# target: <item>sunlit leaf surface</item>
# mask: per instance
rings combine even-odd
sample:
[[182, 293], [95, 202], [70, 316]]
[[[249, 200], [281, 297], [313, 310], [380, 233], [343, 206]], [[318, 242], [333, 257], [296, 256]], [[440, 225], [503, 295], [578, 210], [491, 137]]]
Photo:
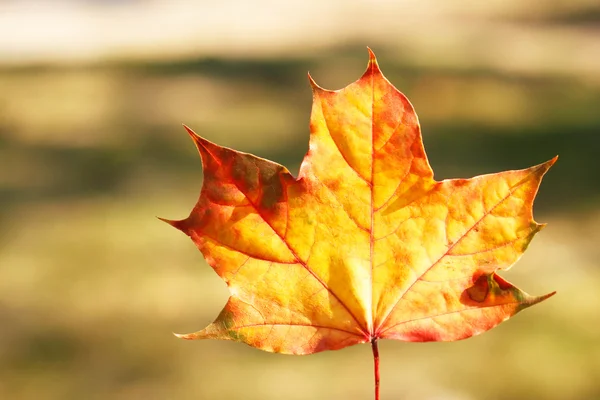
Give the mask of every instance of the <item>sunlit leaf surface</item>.
[[367, 69], [361, 79], [338, 91], [325, 90], [313, 82], [313, 104], [310, 125], [310, 144], [297, 179], [283, 166], [261, 158], [216, 145], [188, 130], [202, 157], [204, 180], [200, 198], [188, 218], [180, 221], [167, 221], [190, 237], [229, 288], [231, 296], [218, 318], [203, 331], [180, 336], [187, 339], [215, 338], [240, 341], [266, 351], [296, 354], [308, 354], [386, 338], [407, 341], [451, 341], [485, 332], [516, 313], [552, 295], [537, 297], [528, 295], [496, 274], [497, 269], [507, 269], [520, 258], [535, 234], [544, 226], [533, 221], [532, 204], [542, 178], [557, 158], [533, 167], [464, 179], [436, 181], [424, 151], [418, 119], [409, 101], [382, 74], [372, 51]]

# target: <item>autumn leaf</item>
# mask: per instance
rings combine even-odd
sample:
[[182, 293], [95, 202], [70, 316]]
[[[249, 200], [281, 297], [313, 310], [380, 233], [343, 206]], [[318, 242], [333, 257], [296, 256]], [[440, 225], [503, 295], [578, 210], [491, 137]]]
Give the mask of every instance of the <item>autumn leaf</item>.
[[485, 332], [516, 313], [553, 295], [530, 296], [496, 274], [498, 269], [506, 270], [519, 259], [536, 233], [544, 226], [533, 221], [532, 204], [542, 178], [557, 158], [533, 167], [462, 179], [435, 181], [423, 147], [418, 119], [409, 101], [383, 76], [372, 51], [366, 72], [360, 79], [341, 90], [327, 91], [310, 79], [313, 91], [309, 150], [302, 163], [298, 178], [277, 163], [213, 144], [186, 127], [199, 150], [203, 162], [204, 178], [200, 199], [187, 219], [168, 222], [191, 237], [210, 265], [228, 285], [231, 295], [219, 317], [205, 329], [179, 337], [187, 339], [232, 339], [266, 351], [294, 354], [309, 354], [387, 338], [408, 341], [454, 341]]

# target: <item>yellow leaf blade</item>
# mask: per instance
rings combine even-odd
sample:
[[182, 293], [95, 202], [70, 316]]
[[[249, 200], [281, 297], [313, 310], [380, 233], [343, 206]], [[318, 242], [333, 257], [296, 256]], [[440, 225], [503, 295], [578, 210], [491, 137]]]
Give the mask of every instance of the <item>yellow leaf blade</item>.
[[293, 354], [307, 354], [385, 338], [413, 341], [462, 339], [489, 329], [523, 309], [550, 296], [531, 297], [496, 275], [497, 269], [507, 269], [519, 259], [536, 233], [544, 226], [533, 221], [532, 207], [541, 179], [557, 158], [525, 170], [509, 171], [466, 179], [435, 181], [423, 147], [419, 123], [411, 103], [382, 74], [372, 51], [366, 71], [360, 79], [339, 91], [326, 91], [311, 80], [313, 91], [309, 148], [296, 179], [280, 164], [210, 143], [187, 128], [201, 155], [205, 178], [200, 198], [187, 219], [167, 222], [189, 235], [216, 273], [226, 282], [232, 295], [219, 317], [203, 331], [179, 336], [186, 339], [216, 338], [243, 342], [263, 350]]

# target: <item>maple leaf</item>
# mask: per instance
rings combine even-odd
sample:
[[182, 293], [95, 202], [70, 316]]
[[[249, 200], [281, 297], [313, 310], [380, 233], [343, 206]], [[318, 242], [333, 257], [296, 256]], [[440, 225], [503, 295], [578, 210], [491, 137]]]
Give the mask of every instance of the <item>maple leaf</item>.
[[557, 158], [530, 168], [461, 179], [435, 181], [424, 150], [418, 120], [411, 104], [382, 74], [371, 50], [367, 70], [359, 80], [338, 91], [323, 90], [309, 76], [313, 91], [313, 104], [310, 122], [310, 144], [296, 180], [284, 166], [258, 157], [219, 146], [188, 130], [202, 157], [204, 180], [199, 200], [187, 219], [168, 222], [191, 237], [212, 268], [227, 284], [232, 295], [216, 320], [202, 331], [179, 336], [186, 339], [223, 339], [239, 341], [266, 351], [295, 354], [309, 354], [387, 338], [408, 341], [451, 341], [485, 332], [518, 312], [554, 294], [532, 297], [495, 274], [498, 269], [506, 270], [519, 259], [536, 233], [544, 226], [533, 221], [532, 204], [542, 178]]

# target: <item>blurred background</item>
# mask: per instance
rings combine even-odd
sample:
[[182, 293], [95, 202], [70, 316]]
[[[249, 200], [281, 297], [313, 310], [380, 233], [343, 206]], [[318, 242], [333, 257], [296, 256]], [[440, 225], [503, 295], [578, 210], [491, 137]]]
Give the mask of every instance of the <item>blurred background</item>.
[[308, 70], [321, 86], [336, 90], [360, 77], [367, 65], [367, 44], [375, 51], [384, 74], [411, 99], [420, 117], [426, 149], [438, 180], [527, 167], [560, 155], [560, 159], [545, 178], [536, 203], [536, 221], [549, 223], [514, 269], [502, 275], [532, 294], [558, 291], [558, 295], [482, 335], [462, 342], [417, 344], [382, 341], [382, 399], [599, 399], [600, 391], [600, 4], [596, 0], [388, 1], [382, 0], [198, 1], [88, 0], [54, 1], [0, 0], [0, 399], [372, 399], [373, 386], [371, 348], [367, 345], [302, 357], [268, 354], [234, 342], [177, 340], [170, 332], [194, 332], [213, 320], [227, 300], [227, 290], [188, 238], [156, 219], [156, 215], [174, 219], [186, 217], [197, 199], [202, 179], [200, 160], [181, 123], [215, 142], [280, 162], [295, 173], [307, 148], [311, 94], [306, 75]]

